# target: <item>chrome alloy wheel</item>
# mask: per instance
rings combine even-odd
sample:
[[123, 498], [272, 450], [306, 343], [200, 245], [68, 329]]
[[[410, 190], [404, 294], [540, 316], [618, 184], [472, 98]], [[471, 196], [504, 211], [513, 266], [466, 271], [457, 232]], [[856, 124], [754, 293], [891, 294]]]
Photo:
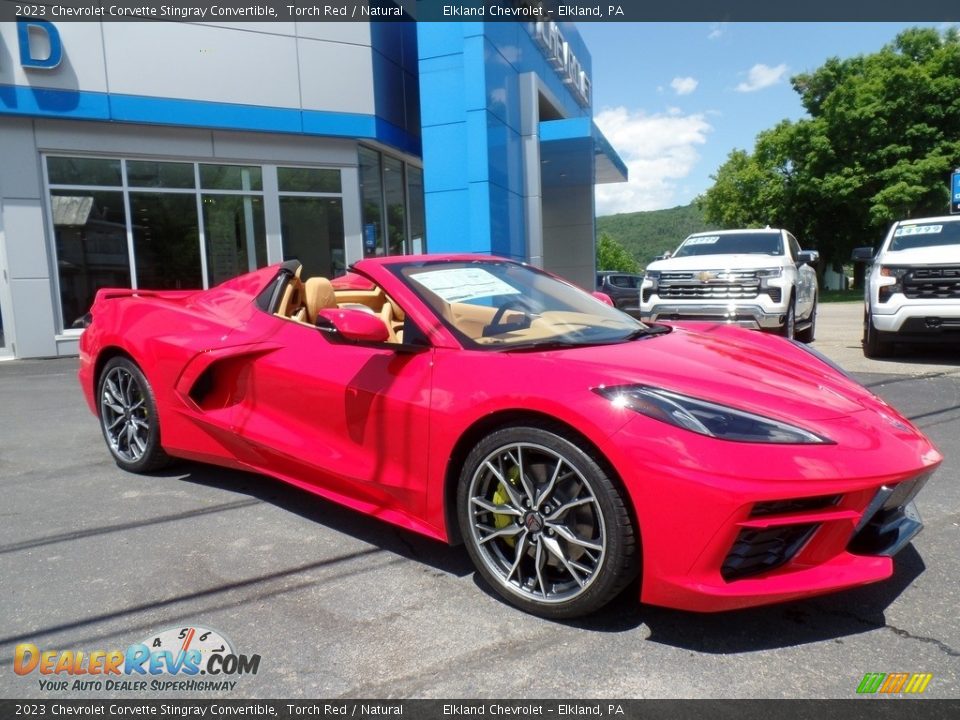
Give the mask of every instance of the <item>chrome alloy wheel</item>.
[[149, 440], [150, 426], [150, 418], [144, 393], [138, 381], [126, 367], [118, 366], [109, 370], [101, 385], [100, 408], [101, 422], [111, 450], [118, 458], [129, 463], [136, 463], [143, 457]]
[[502, 586], [513, 594], [537, 603], [556, 603], [567, 602], [583, 594], [596, 578], [604, 560], [607, 546], [606, 530], [600, 505], [592, 487], [582, 473], [560, 454], [544, 446], [531, 443], [511, 443], [492, 452], [480, 463], [471, 480], [468, 496], [469, 500], [470, 531], [482, 562]]

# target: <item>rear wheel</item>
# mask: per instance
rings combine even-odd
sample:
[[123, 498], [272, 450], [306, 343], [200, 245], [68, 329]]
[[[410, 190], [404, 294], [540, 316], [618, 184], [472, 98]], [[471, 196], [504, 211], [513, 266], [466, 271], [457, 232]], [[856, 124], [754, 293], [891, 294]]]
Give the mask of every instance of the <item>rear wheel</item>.
[[116, 357], [107, 362], [101, 374], [98, 384], [99, 411], [101, 427], [106, 443], [117, 465], [123, 469], [132, 472], [143, 473], [158, 469], [168, 462], [169, 458], [161, 447], [159, 421], [152, 389], [139, 367], [126, 357]]
[[499, 595], [524, 611], [550, 618], [570, 618], [594, 612], [612, 600], [637, 574], [636, 536], [621, 493], [595, 459], [562, 436], [535, 427], [511, 427], [494, 432], [479, 443], [469, 455], [462, 470], [458, 495], [458, 514], [463, 537], [477, 570]]
[[868, 358], [879, 359], [889, 357], [892, 353], [892, 342], [883, 337], [883, 333], [877, 331], [872, 322], [868, 313], [864, 314], [864, 328], [862, 345], [864, 354]]

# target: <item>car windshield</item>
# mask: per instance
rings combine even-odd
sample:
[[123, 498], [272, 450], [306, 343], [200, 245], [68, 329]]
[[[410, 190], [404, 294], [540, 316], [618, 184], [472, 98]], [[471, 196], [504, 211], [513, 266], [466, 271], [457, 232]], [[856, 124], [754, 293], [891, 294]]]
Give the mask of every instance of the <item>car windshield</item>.
[[397, 265], [394, 270], [437, 314], [467, 347], [487, 349], [508, 349], [561, 347], [625, 342], [650, 333], [650, 328], [583, 291], [546, 273], [512, 262], [489, 260], [469, 262], [429, 261]]
[[960, 222], [943, 221], [945, 222], [902, 225], [894, 231], [894, 236], [888, 249], [892, 251], [898, 251], [924, 247], [931, 247], [960, 244]]
[[680, 257], [721, 254], [761, 254], [774, 256], [783, 255], [782, 241], [780, 232], [750, 232], [692, 236], [686, 239], [672, 257]]

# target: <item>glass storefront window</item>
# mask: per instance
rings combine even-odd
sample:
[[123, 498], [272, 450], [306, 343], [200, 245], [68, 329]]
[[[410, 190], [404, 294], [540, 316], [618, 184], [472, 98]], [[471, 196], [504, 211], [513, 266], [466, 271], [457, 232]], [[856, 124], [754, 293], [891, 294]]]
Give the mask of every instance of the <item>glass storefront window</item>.
[[65, 328], [78, 327], [82, 318], [91, 306], [96, 291], [103, 287], [130, 287], [131, 283], [127, 239], [127, 226], [123, 195], [120, 191], [55, 190], [51, 192], [51, 208], [55, 240], [63, 323]]
[[384, 255], [383, 228], [383, 190], [381, 176], [380, 153], [361, 146], [359, 150], [359, 172], [361, 195], [362, 223], [364, 257]]
[[262, 169], [258, 166], [245, 166], [200, 164], [199, 168], [200, 174], [200, 181], [202, 189], [217, 190], [262, 191], [263, 187], [262, 178]]
[[341, 193], [340, 171], [336, 169], [325, 169], [278, 167], [278, 184], [280, 192]]
[[127, 181], [130, 186], [140, 187], [193, 189], [195, 184], [193, 163], [182, 163], [147, 161], [135, 161], [129, 160], [127, 164]]
[[405, 254], [407, 245], [407, 220], [405, 194], [404, 167], [401, 161], [388, 156], [384, 156], [384, 188], [388, 227], [388, 255]]
[[424, 198], [423, 175], [422, 169], [407, 165], [407, 186], [408, 190], [410, 241], [409, 250], [410, 254], [422, 254], [427, 252], [426, 241], [425, 209]]
[[281, 230], [284, 250], [284, 260], [297, 258], [303, 266], [301, 274], [302, 279], [317, 276], [332, 278], [343, 274], [346, 269], [342, 202], [341, 198], [317, 197], [287, 197], [280, 197]]
[[199, 246], [199, 229], [196, 201], [194, 194], [179, 194], [148, 192], [130, 192], [129, 197], [138, 287], [148, 289], [199, 289], [203, 287]]
[[122, 183], [120, 159], [79, 158], [75, 157], [49, 157], [47, 160], [48, 178], [51, 184], [107, 186], [121, 187]]
[[426, 236], [422, 170], [398, 159], [366, 147], [361, 146], [358, 153], [362, 211], [364, 257], [426, 252]]
[[255, 261], [253, 267], [261, 267], [267, 264], [263, 201], [260, 196], [232, 195], [203, 195], [202, 203], [206, 258], [209, 285], [213, 286], [251, 270], [251, 256]]

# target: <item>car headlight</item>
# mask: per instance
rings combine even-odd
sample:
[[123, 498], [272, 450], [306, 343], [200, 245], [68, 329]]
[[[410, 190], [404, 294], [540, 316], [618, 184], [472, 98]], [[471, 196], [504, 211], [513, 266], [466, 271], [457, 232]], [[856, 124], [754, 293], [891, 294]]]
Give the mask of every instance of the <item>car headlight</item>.
[[661, 272], [654, 270], [647, 270], [644, 274], [644, 280], [650, 280], [656, 284], [660, 278]]
[[765, 417], [670, 391], [643, 385], [601, 387], [593, 390], [617, 406], [628, 409], [687, 430], [718, 439], [743, 442], [783, 444], [832, 444], [832, 441], [807, 430]]
[[782, 274], [782, 267], [773, 267], [771, 268], [764, 268], [756, 270], [756, 276], [759, 278], [769, 278], [780, 277]]

